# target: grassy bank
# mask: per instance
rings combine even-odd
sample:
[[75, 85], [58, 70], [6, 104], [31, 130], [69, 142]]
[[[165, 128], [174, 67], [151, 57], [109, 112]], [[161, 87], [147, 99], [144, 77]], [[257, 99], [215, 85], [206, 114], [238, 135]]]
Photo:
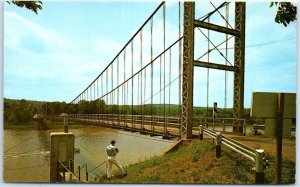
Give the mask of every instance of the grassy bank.
[[[222, 157], [218, 159], [215, 156], [215, 151], [214, 146], [211, 142], [195, 140], [190, 145], [182, 146], [177, 150], [167, 154], [168, 155], [153, 157], [146, 161], [140, 163], [129, 165], [124, 169], [128, 172], [128, 176], [122, 178], [119, 173], [115, 173], [115, 177], [110, 181], [102, 179], [98, 182], [102, 183], [140, 183], [153, 184], [157, 183], [168, 184], [253, 184], [255, 179], [255, 171], [253, 171], [254, 163], [253, 163], [240, 155], [222, 146]], [[283, 183], [295, 183], [295, 163], [290, 161], [285, 160], [283, 163]], [[265, 183], [271, 183], [274, 179], [274, 165], [271, 163], [269, 168], [265, 169]], [[273, 157], [270, 161], [274, 161]]]

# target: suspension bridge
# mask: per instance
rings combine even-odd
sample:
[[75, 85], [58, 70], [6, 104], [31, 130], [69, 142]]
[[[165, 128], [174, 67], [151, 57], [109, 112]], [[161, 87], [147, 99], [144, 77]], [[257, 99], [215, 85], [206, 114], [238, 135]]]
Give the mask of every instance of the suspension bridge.
[[[219, 134], [214, 131], [217, 125], [222, 126], [221, 131], [225, 131], [226, 125], [230, 125], [233, 132], [245, 133], [245, 120], [243, 120], [244, 100], [245, 18], [245, 2], [236, 2], [232, 4], [225, 2], [217, 6], [210, 2], [212, 9], [199, 18], [195, 18], [196, 14], [195, 2], [178, 3], [177, 7], [171, 10], [178, 13], [168, 17], [166, 2], [162, 2], [135, 33], [98, 76], [80, 93], [69, 103], [77, 110], [75, 114], [67, 114], [70, 120], [88, 124], [94, 124], [111, 128], [122, 129], [143, 134], [157, 135], [166, 138], [177, 137], [182, 140], [191, 140], [196, 134], [203, 138], [203, 132], [215, 139], [218, 144], [221, 139], [227, 140], [224, 144], [248, 158], [257, 163], [257, 183], [262, 181], [263, 150], [256, 150]], [[212, 116], [194, 116], [194, 99], [198, 96], [204, 97], [203, 91], [194, 89], [195, 83], [195, 68], [207, 69], [206, 98], [206, 113], [208, 115], [210, 90], [210, 69], [224, 71], [224, 108], [227, 108], [228, 72], [232, 72], [233, 78], [233, 109], [232, 118], [223, 118], [217, 117], [217, 103], [214, 103]], [[74, 166], [67, 166], [57, 161], [57, 168], [65, 167], [60, 174], [65, 181], [65, 172], [68, 171], [75, 176]], [[175, 22], [179, 23], [177, 28], [172, 28], [172, 32], [167, 32], [168, 22]], [[233, 5], [234, 17], [229, 17], [229, 5]], [[214, 15], [218, 16], [218, 20], [223, 20], [216, 25]], [[215, 147], [220, 154], [220, 143]], [[86, 167], [86, 179], [90, 173]], [[216, 45], [215, 38], [221, 39]], [[229, 53], [228, 48], [234, 49]], [[77, 172], [80, 172], [80, 166]]]
[[[152, 134], [161, 134], [165, 136], [177, 136], [181, 139], [192, 139], [193, 125], [197, 119], [193, 115], [193, 99], [201, 93], [201, 89], [194, 91], [195, 68], [207, 68], [207, 74], [206, 97], [207, 111], [209, 107], [209, 69], [215, 69], [224, 71], [225, 94], [224, 99], [224, 109], [227, 104], [228, 77], [227, 73], [232, 72], [234, 77], [233, 86], [233, 116], [230, 123], [233, 127], [232, 131], [242, 133], [244, 129], [243, 111], [244, 87], [245, 19], [245, 3], [241, 2], [234, 3], [234, 24], [229, 15], [229, 2], [224, 2], [217, 6], [212, 3], [209, 4], [213, 9], [199, 18], [195, 18], [195, 2], [178, 2], [177, 8], [171, 9], [177, 14], [169, 19], [177, 20], [178, 27], [170, 33], [166, 29], [168, 21], [166, 3], [162, 2], [123, 47], [106, 67], [84, 90], [73, 99], [70, 104], [75, 106], [77, 113], [70, 115], [71, 120], [96, 124]], [[206, 126], [210, 124], [215, 125], [216, 114], [212, 116], [205, 116]], [[225, 39], [216, 45], [212, 36], [216, 33]], [[198, 50], [195, 46], [208, 46], [201, 50], [200, 58], [195, 59]], [[222, 21], [221, 25], [214, 24], [214, 15], [218, 16]], [[214, 52], [222, 58], [214, 58], [220, 61], [211, 62], [215, 55], [209, 55]], [[231, 43], [234, 49], [232, 55], [228, 54], [227, 48], [231, 47]], [[195, 36], [201, 34], [202, 41]], [[223, 52], [218, 48], [226, 46]]]

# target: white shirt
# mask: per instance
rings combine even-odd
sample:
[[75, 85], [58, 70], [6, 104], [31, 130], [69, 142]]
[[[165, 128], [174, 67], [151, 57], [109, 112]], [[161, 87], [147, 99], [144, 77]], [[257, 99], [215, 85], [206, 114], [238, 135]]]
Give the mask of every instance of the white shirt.
[[108, 159], [114, 158], [117, 153], [116, 149], [112, 144], [108, 146], [107, 145], [106, 151], [107, 149], [107, 155], [108, 153], [108, 149], [111, 149], [112, 150], [112, 154], [113, 156], [108, 155]]

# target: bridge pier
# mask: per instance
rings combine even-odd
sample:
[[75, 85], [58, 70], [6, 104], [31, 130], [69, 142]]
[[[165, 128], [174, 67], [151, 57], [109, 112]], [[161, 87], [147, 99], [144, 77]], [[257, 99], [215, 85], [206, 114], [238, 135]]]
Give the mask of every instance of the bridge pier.
[[[71, 166], [70, 159], [74, 160], [74, 149], [75, 137], [73, 133], [67, 132], [69, 133], [59, 132], [54, 132], [50, 133], [50, 145], [51, 143], [50, 151], [50, 182], [60, 182], [59, 172], [61, 172], [64, 168], [59, 167], [59, 165], [57, 165], [57, 161], [59, 161], [65, 165], [66, 166]], [[72, 171], [73, 171], [73, 168], [68, 168]]]

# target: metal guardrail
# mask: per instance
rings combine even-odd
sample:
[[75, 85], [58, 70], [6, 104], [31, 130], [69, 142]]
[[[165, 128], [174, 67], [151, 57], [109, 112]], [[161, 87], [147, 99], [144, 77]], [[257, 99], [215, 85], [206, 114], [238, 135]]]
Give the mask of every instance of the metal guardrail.
[[[203, 138], [203, 134], [205, 133], [209, 136], [215, 139], [216, 144], [216, 155], [218, 158], [218, 151], [220, 155], [221, 150], [221, 146], [223, 144], [232, 150], [238, 153], [255, 163], [255, 170], [256, 172], [255, 183], [260, 184], [264, 183], [264, 159], [263, 161], [264, 154], [264, 150], [262, 149], [254, 149], [235, 140], [231, 138], [225, 136], [218, 132], [211, 130], [200, 125], [199, 128], [199, 136], [201, 141]], [[220, 150], [217, 150], [219, 148]]]
[[[70, 180], [71, 180], [73, 175], [74, 176], [78, 179], [77, 180], [81, 181], [80, 180], [80, 175], [79, 177], [73, 172], [71, 167], [70, 166], [68, 167], [64, 165], [61, 161], [57, 160], [57, 175], [61, 175], [60, 174], [61, 171], [63, 176], [62, 177], [62, 178], [65, 183], [66, 179], [66, 172], [69, 172], [70, 176]], [[61, 166], [63, 167], [60, 167]]]
[[[93, 178], [96, 182], [97, 179], [96, 176], [95, 176], [88, 171], [87, 165], [82, 165], [75, 161], [76, 160], [71, 159], [70, 161], [72, 164], [73, 168], [77, 168], [77, 171], [73, 174], [77, 174], [78, 173], [77, 179], [78, 177], [79, 181], [84, 181], [82, 177], [81, 176], [81, 171], [83, 170], [85, 173], [85, 181], [89, 181], [89, 178]], [[77, 167], [75, 166], [76, 164], [77, 166]]]

